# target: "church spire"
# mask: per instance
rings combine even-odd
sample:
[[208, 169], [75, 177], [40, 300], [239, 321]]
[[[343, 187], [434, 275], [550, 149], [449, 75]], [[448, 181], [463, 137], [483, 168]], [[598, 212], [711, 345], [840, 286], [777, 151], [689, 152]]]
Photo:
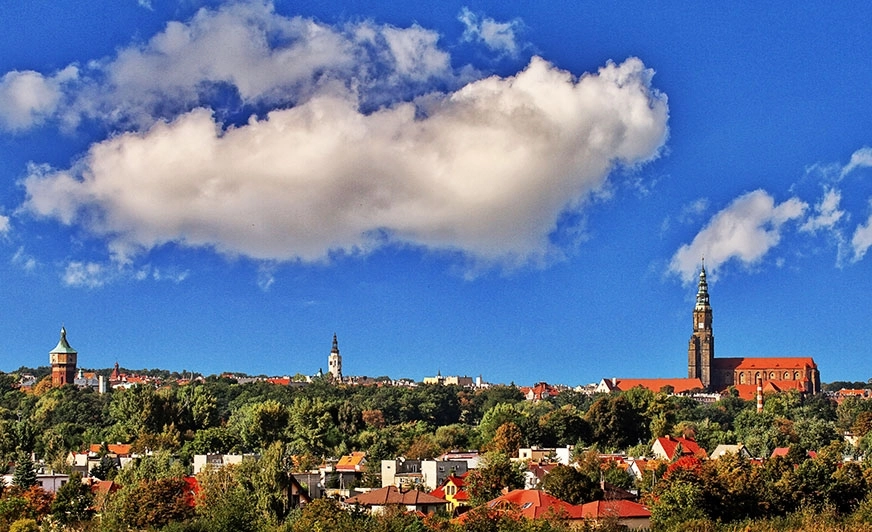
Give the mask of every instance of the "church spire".
[[710, 307], [708, 290], [706, 277], [706, 273], [704, 265], [704, 258], [703, 261], [699, 276], [698, 287], [698, 291], [696, 299], [696, 309], [702, 310]]

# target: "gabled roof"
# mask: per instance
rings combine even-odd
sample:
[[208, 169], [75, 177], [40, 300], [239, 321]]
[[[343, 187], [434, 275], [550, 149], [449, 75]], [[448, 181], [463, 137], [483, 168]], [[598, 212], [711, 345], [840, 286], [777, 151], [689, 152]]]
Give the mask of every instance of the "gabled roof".
[[[107, 444], [106, 447], [109, 453], [115, 454], [121, 456], [127, 456], [131, 454], [132, 445], [128, 444]], [[100, 453], [102, 448], [102, 444], [91, 444], [89, 447], [89, 452], [94, 453]]]
[[[804, 392], [808, 391], [806, 387], [807, 380], [766, 380], [762, 390], [764, 394], [773, 393], [777, 393], [790, 390], [795, 390], [800, 392]], [[733, 386], [738, 393], [740, 398], [747, 400], [752, 400], [756, 398], [757, 390], [757, 385], [753, 384], [738, 384]]]
[[651, 516], [651, 512], [644, 506], [638, 503], [628, 500], [614, 500], [602, 501], [603, 500], [586, 503], [582, 505], [582, 516], [589, 519], [616, 518], [643, 518]]
[[682, 456], [697, 456], [703, 458], [707, 458], [707, 454], [705, 450], [700, 447], [695, 441], [685, 438], [668, 436], [656, 438], [654, 448], [659, 444], [663, 452], [669, 460], [673, 460], [680, 445]]
[[817, 366], [812, 357], [765, 357], [761, 358], [753, 357], [738, 357], [732, 358], [729, 357], [725, 358], [713, 358], [712, 365], [713, 369], [732, 370], [749, 370], [753, 371], [760, 370], [793, 370], [816, 369]]
[[581, 506], [574, 505], [552, 496], [540, 490], [529, 490], [517, 489], [488, 502], [486, 506], [491, 509], [498, 510], [510, 510], [517, 511], [523, 516], [532, 519], [548, 516], [561, 516], [571, 519], [582, 519], [582, 510]]
[[448, 504], [446, 500], [434, 496], [418, 490], [412, 490], [401, 492], [396, 486], [389, 486], [381, 488], [346, 499], [345, 503], [351, 505], [358, 504], [362, 506], [376, 506], [399, 505], [407, 506], [428, 505], [443, 505]]
[[365, 461], [366, 452], [353, 452], [349, 455], [345, 455], [340, 458], [335, 467], [336, 470], [349, 471], [356, 471], [367, 462]]

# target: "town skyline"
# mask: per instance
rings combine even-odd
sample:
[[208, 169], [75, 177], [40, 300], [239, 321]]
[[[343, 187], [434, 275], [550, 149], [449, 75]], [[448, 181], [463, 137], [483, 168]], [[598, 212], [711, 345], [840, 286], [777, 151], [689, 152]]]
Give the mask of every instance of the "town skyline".
[[316, 2], [103, 0], [90, 4], [0, 6], [0, 154], [0, 370], [44, 366], [62, 325], [87, 367], [130, 367], [278, 375], [326, 371], [332, 335], [337, 333], [346, 374], [420, 378], [438, 373], [476, 376], [502, 383], [536, 380], [577, 386], [608, 377], [672, 377], [685, 375], [696, 275], [705, 256], [718, 357], [814, 357], [824, 382], [863, 380], [872, 373], [872, 313], [863, 296], [872, 289], [869, 248], [872, 243], [872, 109], [865, 102], [872, 79], [868, 5], [811, 3], [799, 8], [741, 3], [720, 11], [696, 5], [507, 5], [497, 2], [443, 2], [439, 6]]

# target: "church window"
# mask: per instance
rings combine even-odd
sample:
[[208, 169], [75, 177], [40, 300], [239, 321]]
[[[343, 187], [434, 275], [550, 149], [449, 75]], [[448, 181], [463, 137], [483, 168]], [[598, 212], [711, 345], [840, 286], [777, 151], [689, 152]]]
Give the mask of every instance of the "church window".
[[794, 375], [794, 379], [796, 380], [800, 380], [800, 374], [799, 372], [795, 372]]
[[784, 380], [789, 380], [790, 378], [790, 374], [789, 372], [785, 372], [784, 375]]
[[741, 384], [745, 384], [745, 376], [744, 372], [740, 372], [739, 377], [739, 383]]
[[775, 372], [770, 372], [769, 376], [769, 380], [770, 379], [774, 380], [776, 378], [775, 376]]
[[761, 373], [759, 372], [757, 372], [755, 376], [755, 384], [759, 383], [761, 380]]

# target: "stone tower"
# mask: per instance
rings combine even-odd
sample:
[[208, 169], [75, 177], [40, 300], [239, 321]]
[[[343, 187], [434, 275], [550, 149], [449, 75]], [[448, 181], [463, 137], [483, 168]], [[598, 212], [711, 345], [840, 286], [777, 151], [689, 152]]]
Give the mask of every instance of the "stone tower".
[[68, 384], [73, 384], [75, 379], [77, 359], [77, 351], [71, 347], [66, 338], [66, 332], [64, 327], [62, 327], [58, 344], [50, 353], [50, 360], [52, 371], [52, 383], [53, 387], [59, 387]]
[[339, 350], [337, 337], [335, 333], [334, 333], [331, 353], [328, 358], [328, 366], [329, 372], [332, 378], [337, 381], [342, 381], [342, 359]]
[[688, 378], [699, 378], [703, 386], [708, 389], [712, 384], [712, 369], [714, 354], [714, 339], [712, 325], [712, 311], [709, 299], [704, 263], [699, 274], [698, 291], [693, 312], [693, 331], [689, 342], [688, 355]]

